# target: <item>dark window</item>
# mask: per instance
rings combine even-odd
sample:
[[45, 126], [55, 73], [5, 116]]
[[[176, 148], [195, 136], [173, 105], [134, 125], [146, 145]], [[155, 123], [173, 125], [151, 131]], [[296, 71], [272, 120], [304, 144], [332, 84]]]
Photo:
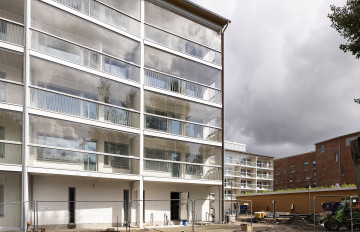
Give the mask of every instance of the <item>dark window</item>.
[[312, 169], [316, 169], [316, 161], [312, 161]]
[[280, 167], [277, 167], [275, 170], [275, 172], [277, 175], [280, 174], [281, 170], [280, 171]]
[[323, 167], [322, 171], [322, 175], [325, 175], [325, 167]]
[[295, 165], [290, 165], [289, 168], [289, 173], [295, 172]]
[[320, 147], [320, 151], [322, 154], [325, 150], [325, 147], [326, 146], [322, 145]]
[[303, 165], [303, 170], [308, 170], [308, 162], [304, 162]]
[[334, 154], [334, 161], [337, 162], [338, 162], [338, 153], [336, 151]]
[[344, 166], [342, 166], [341, 169], [341, 175], [344, 175]]

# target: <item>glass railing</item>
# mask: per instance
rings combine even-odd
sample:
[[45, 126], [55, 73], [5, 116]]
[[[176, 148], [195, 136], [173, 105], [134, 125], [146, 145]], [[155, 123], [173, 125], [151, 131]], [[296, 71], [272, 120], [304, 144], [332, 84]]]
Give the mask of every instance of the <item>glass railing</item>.
[[252, 189], [256, 189], [256, 184], [246, 184], [242, 183], [240, 184], [241, 188]]
[[80, 12], [87, 15], [106, 23], [117, 28], [121, 30], [126, 31], [134, 35], [139, 36], [140, 34], [140, 22], [105, 5], [100, 2], [93, 0], [52, 0], [58, 2]]
[[92, 171], [96, 172], [109, 173], [138, 174], [139, 174], [139, 160], [133, 157], [129, 158], [125, 157], [121, 157], [114, 155], [102, 155], [89, 153], [85, 151], [82, 152], [65, 150], [58, 148], [34, 147], [30, 147], [30, 166], [36, 167], [51, 168], [70, 170]]
[[256, 167], [256, 163], [255, 162], [247, 161], [242, 160], [240, 163], [242, 164], [240, 165], [247, 166]]
[[0, 142], [0, 163], [3, 164], [16, 164], [21, 165], [22, 163], [22, 145], [6, 143]]
[[227, 200], [232, 200], [230, 199], [235, 200], [236, 200], [236, 194], [224, 194], [224, 199]]
[[0, 81], [0, 102], [5, 102], [13, 104], [22, 105], [23, 105], [23, 86], [21, 85], [14, 84]]
[[209, 62], [216, 64], [221, 66], [222, 61], [221, 60], [221, 53], [198, 44], [182, 38], [178, 36], [173, 35], [145, 24], [145, 38], [150, 41], [157, 43], [174, 50], [184, 53], [203, 60]]
[[10, 22], [5, 21], [0, 19], [0, 40], [19, 45], [23, 46], [24, 44], [24, 27], [21, 26]]
[[272, 175], [258, 174], [257, 173], [257, 177], [263, 179], [271, 179], [274, 177]]
[[107, 56], [82, 47], [76, 45], [44, 34], [36, 31], [31, 31], [32, 37], [32, 49], [62, 59], [107, 73], [122, 78], [129, 79], [134, 81], [139, 82], [140, 74], [140, 68], [136, 66], [130, 64]]
[[207, 140], [216, 141], [221, 141], [221, 129], [214, 128], [196, 124], [164, 118], [151, 115], [145, 115], [145, 128], [150, 129], [156, 130], [168, 133], [175, 135], [178, 135]]
[[256, 174], [254, 173], [241, 173], [241, 175], [240, 173], [241, 177], [245, 177], [256, 178]]
[[145, 85], [163, 89], [174, 92], [193, 97], [216, 103], [221, 103], [222, 99], [222, 95], [221, 91], [203, 86], [198, 84], [183, 80], [173, 77], [149, 70], [145, 70]]
[[31, 88], [30, 92], [31, 94], [31, 106], [35, 108], [62, 113], [85, 118], [117, 124], [127, 126], [139, 128], [140, 117], [139, 113], [129, 111], [122, 109], [101, 104], [80, 99], [59, 94], [38, 89]]
[[268, 169], [271, 168], [269, 169], [273, 168], [273, 165], [269, 164], [256, 163], [258, 164], [256, 166], [259, 168], [264, 168]]
[[160, 161], [148, 160], [144, 160], [144, 175], [152, 176], [167, 177], [175, 178], [192, 179], [218, 180], [221, 180], [221, 168], [219, 167], [208, 166], [192, 164], [188, 164], [172, 162]]

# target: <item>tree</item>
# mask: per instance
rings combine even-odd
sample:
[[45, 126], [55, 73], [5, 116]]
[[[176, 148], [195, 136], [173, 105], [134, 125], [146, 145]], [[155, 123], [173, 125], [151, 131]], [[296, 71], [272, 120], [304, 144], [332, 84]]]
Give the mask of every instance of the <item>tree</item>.
[[334, 5], [330, 6], [332, 13], [327, 15], [331, 20], [332, 24], [331, 26], [341, 34], [348, 42], [344, 44], [341, 44], [339, 48], [345, 52], [351, 52], [358, 60], [360, 57], [360, 0], [347, 0], [346, 5], [342, 7], [337, 7]]
[[[327, 15], [331, 20], [332, 24], [331, 26], [336, 30], [346, 39], [347, 43], [343, 44], [340, 44], [339, 48], [345, 52], [351, 52], [358, 60], [360, 57], [360, 0], [347, 0], [346, 5], [342, 7], [337, 7], [334, 5], [330, 6], [332, 13]], [[360, 98], [353, 100], [360, 105]]]

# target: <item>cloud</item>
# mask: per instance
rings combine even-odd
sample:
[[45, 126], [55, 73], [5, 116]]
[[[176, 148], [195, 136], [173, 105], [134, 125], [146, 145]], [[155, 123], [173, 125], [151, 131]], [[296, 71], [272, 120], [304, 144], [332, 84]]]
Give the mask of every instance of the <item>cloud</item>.
[[194, 0], [195, 2], [228, 18], [232, 21], [225, 33], [225, 139], [247, 144], [247, 150], [251, 152], [279, 157], [307, 152], [315, 149], [313, 143], [360, 130], [358, 119], [360, 112], [360, 106], [352, 102], [354, 97], [358, 97], [360, 92], [359, 78], [360, 74], [359, 65], [360, 61], [350, 54], [345, 54], [337, 48], [343, 40], [337, 32], [330, 27], [330, 22], [327, 16], [330, 10], [330, 4], [343, 5], [346, 1], [310, 1], [263, 0], [247, 1], [230, 0], [224, 1], [206, 0]]

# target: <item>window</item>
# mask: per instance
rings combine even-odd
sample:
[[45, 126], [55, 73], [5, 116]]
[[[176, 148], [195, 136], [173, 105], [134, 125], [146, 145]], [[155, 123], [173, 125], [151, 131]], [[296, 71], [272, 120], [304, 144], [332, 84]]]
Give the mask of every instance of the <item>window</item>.
[[291, 189], [295, 189], [295, 184], [290, 184], [289, 187]]
[[296, 173], [296, 181], [300, 181], [300, 177], [299, 173]]
[[[121, 144], [109, 142], [104, 142], [104, 149], [105, 153], [115, 154], [122, 155], [128, 155], [128, 145], [126, 144]], [[129, 167], [129, 159], [121, 157], [109, 156], [104, 156], [104, 164], [106, 165], [110, 165], [111, 167], [120, 168], [124, 168], [128, 169]]]
[[290, 175], [289, 180], [290, 183], [294, 182], [293, 181], [292, 175]]
[[303, 165], [303, 170], [308, 170], [308, 162], [304, 162]]
[[322, 170], [322, 175], [325, 175], [325, 167], [323, 167]]
[[338, 153], [336, 151], [334, 154], [334, 161], [337, 162], [338, 162]]
[[316, 179], [316, 172], [313, 172], [313, 178]]
[[316, 161], [312, 161], [312, 169], [316, 169]]
[[4, 200], [4, 185], [0, 185], [0, 216], [4, 216], [4, 204], [3, 206]]
[[280, 168], [281, 167], [276, 167], [275, 172], [276, 175], [279, 175], [281, 171]]
[[279, 181], [281, 184], [282, 182], [282, 176], [280, 176]]
[[341, 175], [344, 175], [344, 166], [342, 166], [341, 169]]
[[277, 176], [276, 178], [275, 176], [275, 184], [278, 184], [278, 180], [279, 181]]
[[295, 165], [290, 165], [289, 168], [289, 173], [295, 172]]
[[[198, 176], [203, 174], [203, 166], [197, 165], [191, 165], [187, 164], [186, 167], [186, 174], [195, 175], [197, 175]], [[187, 155], [186, 153], [186, 162], [197, 163], [203, 163], [203, 160], [201, 155], [199, 154], [192, 154], [188, 153]]]
[[[0, 143], [0, 157], [3, 158], [5, 157], [5, 145], [4, 143]], [[1, 126], [0, 127], [0, 140], [5, 140], [5, 128]]]
[[286, 166], [283, 166], [283, 172], [285, 175], [286, 171], [287, 173]]
[[357, 139], [358, 136], [356, 136], [352, 137], [346, 138], [346, 146], [350, 146], [350, 142], [356, 139]]
[[320, 151], [322, 154], [325, 150], [325, 147], [326, 146], [322, 145], [320, 147]]

